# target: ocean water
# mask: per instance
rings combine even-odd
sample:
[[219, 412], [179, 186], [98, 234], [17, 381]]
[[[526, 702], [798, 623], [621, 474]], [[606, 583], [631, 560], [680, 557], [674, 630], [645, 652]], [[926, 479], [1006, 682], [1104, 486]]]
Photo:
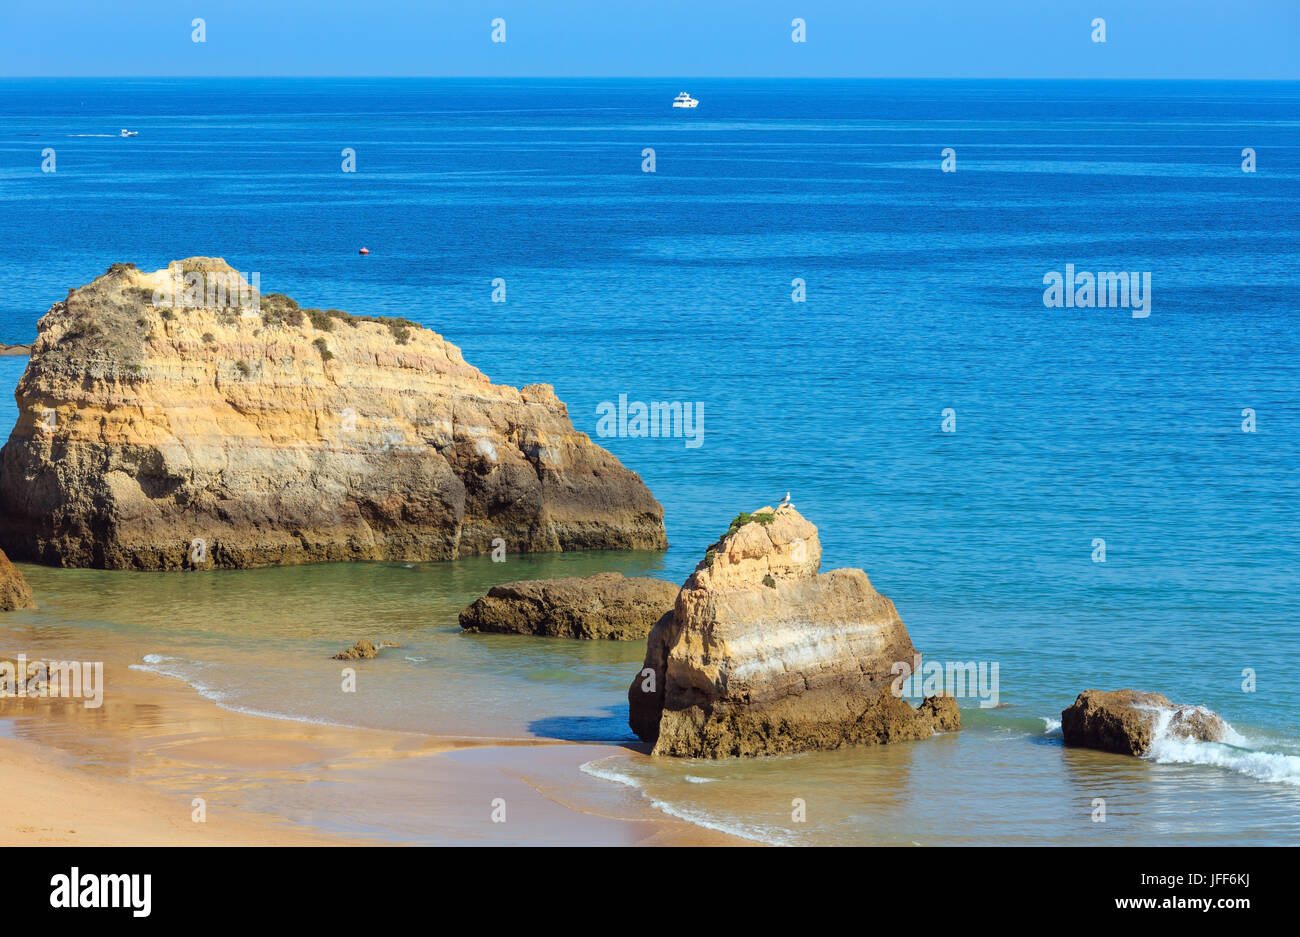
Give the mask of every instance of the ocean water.
[[[702, 444], [678, 438], [596, 438], [642, 476], [667, 510], [667, 554], [590, 554], [415, 566], [359, 565], [172, 576], [26, 568], [43, 610], [13, 619], [46, 635], [89, 629], [116, 636], [143, 666], [176, 676], [227, 706], [320, 721], [486, 736], [536, 736], [611, 743], [585, 770], [690, 821], [787, 843], [1296, 843], [1300, 826], [1300, 671], [1296, 296], [1300, 294], [1300, 87], [1288, 83], [839, 81], [0, 80], [0, 342], [28, 342], [49, 305], [119, 260], [153, 270], [186, 255], [218, 255], [306, 305], [409, 317], [437, 329], [497, 383], [551, 382], [579, 428], [595, 436], [602, 401], [684, 401], [703, 409]], [[860, 566], [895, 604], [926, 659], [998, 663], [1000, 709], [963, 699], [963, 732], [913, 744], [746, 762], [656, 762], [626, 755], [625, 693], [640, 647], [458, 634], [456, 611], [497, 580], [619, 569], [681, 580], [733, 516], [786, 493], [821, 532], [825, 568]], [[1081, 689], [1134, 687], [1209, 706], [1234, 725], [1235, 745], [1163, 746], [1141, 762], [1063, 749], [1054, 721]], [[1151, 272], [1151, 315], [1135, 319], [1127, 308], [1045, 308], [1043, 275], [1070, 265], [1081, 271]], [[366, 635], [403, 643], [371, 666], [394, 692], [342, 702], [326, 655]], [[22, 359], [0, 358], [0, 424], [11, 426]], [[703, 103], [689, 112], [667, 107], [684, 86]], [[343, 147], [355, 148], [357, 173], [341, 172]], [[943, 148], [956, 150], [957, 172], [940, 172]], [[1257, 151], [1258, 172], [1240, 170], [1245, 147]], [[45, 147], [56, 150], [56, 172], [40, 172]], [[507, 302], [491, 302], [496, 277], [506, 280]], [[1107, 822], [1092, 822], [1096, 797], [1107, 801]], [[806, 303], [791, 302], [794, 278], [805, 281]], [[804, 823], [790, 818], [795, 797], [808, 804]]]

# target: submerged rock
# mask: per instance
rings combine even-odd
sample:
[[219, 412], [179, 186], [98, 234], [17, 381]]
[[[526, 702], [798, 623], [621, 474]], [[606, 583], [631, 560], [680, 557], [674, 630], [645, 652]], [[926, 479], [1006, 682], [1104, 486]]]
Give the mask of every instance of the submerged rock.
[[385, 648], [396, 648], [401, 646], [390, 642], [381, 642], [377, 645], [367, 639], [361, 639], [352, 647], [335, 655], [330, 659], [339, 660], [349, 660], [372, 659], [378, 656], [379, 651]]
[[335, 655], [330, 659], [340, 660], [374, 659], [378, 653], [378, 648], [369, 640], [361, 639], [352, 647]]
[[1226, 725], [1218, 715], [1203, 707], [1174, 704], [1162, 694], [1128, 690], [1108, 691], [1087, 690], [1079, 695], [1074, 703], [1061, 713], [1061, 732], [1066, 745], [1091, 748], [1115, 753], [1139, 756], [1147, 754], [1155, 740], [1161, 736], [1200, 741], [1222, 741], [1225, 735]]
[[511, 582], [492, 587], [488, 593], [460, 613], [459, 624], [467, 631], [526, 634], [556, 637], [615, 640], [644, 640], [655, 622], [671, 609], [679, 590], [675, 584], [651, 578], [630, 578], [618, 573], [604, 573], [593, 576]]
[[[662, 509], [638, 477], [574, 427], [550, 385], [495, 386], [441, 336], [408, 320], [357, 317], [335, 310], [302, 309], [286, 295], [261, 294], [255, 309], [248, 284], [221, 259], [191, 258], [150, 274], [122, 263], [54, 305], [38, 324], [39, 336], [16, 392], [19, 419], [0, 455], [0, 545], [16, 558], [62, 566], [150, 569], [244, 567], [350, 560], [429, 561], [487, 552], [497, 546], [510, 552], [666, 548]], [[186, 305], [167, 305], [179, 273], [198, 283]]]
[[0, 612], [36, 608], [31, 590], [23, 575], [12, 563], [2, 550], [0, 550]]
[[895, 663], [912, 663], [916, 651], [891, 601], [877, 593], [862, 570], [842, 569], [819, 575], [821, 552], [817, 529], [790, 506], [738, 517], [727, 534], [711, 547], [679, 592], [673, 612], [660, 619], [648, 635], [645, 663], [629, 689], [630, 727], [660, 755], [711, 757], [769, 754], [914, 739], [960, 728], [960, 714], [952, 697], [931, 697], [915, 709], [891, 691], [897, 677]]

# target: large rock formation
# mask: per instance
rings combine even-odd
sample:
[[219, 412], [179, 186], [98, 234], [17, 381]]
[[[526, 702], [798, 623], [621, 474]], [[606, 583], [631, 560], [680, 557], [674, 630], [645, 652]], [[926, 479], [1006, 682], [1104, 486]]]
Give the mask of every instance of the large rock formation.
[[1162, 737], [1203, 741], [1222, 741], [1227, 727], [1218, 715], [1203, 707], [1174, 704], [1162, 694], [1128, 690], [1108, 691], [1087, 690], [1079, 695], [1074, 703], [1061, 714], [1062, 736], [1065, 744], [1122, 754], [1140, 756], [1148, 753], [1156, 739]]
[[727, 535], [711, 547], [682, 588], [672, 613], [657, 622], [648, 639], [645, 663], [629, 689], [630, 726], [657, 754], [696, 757], [757, 755], [924, 738], [935, 732], [960, 729], [960, 715], [952, 697], [931, 697], [915, 710], [891, 690], [898, 680], [895, 664], [912, 664], [916, 651], [891, 601], [877, 593], [862, 570], [842, 569], [819, 575], [821, 549], [816, 528], [790, 507], [738, 516]]
[[36, 608], [31, 590], [23, 575], [11, 562], [4, 552], [0, 549], [0, 612]]
[[671, 610], [679, 590], [675, 584], [650, 578], [629, 578], [619, 573], [606, 573], [593, 576], [511, 582], [492, 587], [487, 594], [462, 611], [459, 616], [460, 626], [468, 631], [523, 634], [584, 639], [644, 640], [657, 620]]
[[494, 386], [441, 336], [410, 321], [349, 316], [336, 310], [299, 309], [295, 301], [277, 294], [231, 298], [222, 282], [247, 291], [247, 283], [220, 259], [192, 258], [151, 274], [122, 263], [54, 305], [38, 324], [39, 336], [16, 394], [20, 417], [0, 456], [0, 544], [16, 558], [57, 565], [147, 569], [257, 566], [343, 560], [436, 560], [489, 551], [498, 537], [510, 552], [598, 549], [661, 549], [666, 546], [661, 507], [636, 475], [574, 428], [550, 385]]

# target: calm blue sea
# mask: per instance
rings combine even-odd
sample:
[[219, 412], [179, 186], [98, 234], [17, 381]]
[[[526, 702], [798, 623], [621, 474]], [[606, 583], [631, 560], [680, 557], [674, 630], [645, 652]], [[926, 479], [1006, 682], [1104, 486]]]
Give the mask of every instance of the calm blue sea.
[[[703, 411], [702, 445], [671, 438], [597, 438], [644, 479], [666, 509], [671, 551], [638, 567], [680, 581], [733, 516], [785, 494], [821, 529], [826, 567], [860, 566], [893, 601], [927, 658], [999, 662], [1001, 710], [970, 708], [955, 761], [967, 781], [931, 795], [956, 809], [977, 788], [990, 817], [975, 841], [1108, 840], [1052, 811], [1069, 789], [1087, 821], [1091, 764], [1062, 751], [1048, 724], [1083, 688], [1145, 688], [1220, 711], [1252, 745], [1193, 753], [1124, 779], [1115, 798], [1163, 804], [1133, 814], [1132, 842], [1163, 829], [1191, 841], [1230, 841], [1244, 829], [1272, 841], [1295, 841], [1300, 820], [1300, 507], [1297, 303], [1300, 287], [1300, 87], [1293, 83], [1194, 82], [246, 80], [0, 80], [0, 342], [28, 342], [47, 307], [120, 260], [151, 270], [188, 255], [216, 255], [307, 305], [413, 318], [439, 331], [497, 383], [551, 382], [579, 428], [594, 436], [601, 401], [690, 401]], [[573, 668], [567, 642], [523, 641], [510, 647], [531, 661], [537, 695], [510, 694], [499, 732], [625, 739], [625, 690], [639, 651]], [[790, 832], [796, 840], [854, 842], [893, 822], [897, 840], [952, 841], [941, 822], [894, 805], [863, 812], [843, 777], [884, 754], [805, 756], [793, 771], [836, 804], [832, 819]], [[601, 768], [677, 814], [779, 840], [746, 797], [790, 784], [773, 766], [735, 768], [745, 793], [700, 800], [714, 786], [685, 768]], [[1151, 315], [1135, 319], [1127, 308], [1045, 308], [1043, 276], [1074, 269], [1151, 273]], [[454, 627], [455, 576], [430, 573], [436, 621], [411, 620], [403, 637], [484, 689], [500, 676]], [[195, 628], [230, 655], [255, 639], [195, 614]], [[9, 427], [22, 359], [0, 359], [0, 422]], [[377, 709], [358, 721], [430, 727], [418, 714]], [[949, 746], [917, 744], [913, 771]], [[407, 674], [413, 692], [438, 695], [435, 679]], [[1034, 774], [1055, 800], [1027, 806]], [[702, 102], [694, 111], [668, 107], [683, 88]], [[1248, 806], [1226, 817], [1212, 807], [1228, 797]], [[356, 173], [341, 172], [343, 148], [355, 149]], [[505, 279], [507, 302], [492, 303], [493, 279]], [[1243, 148], [1256, 151], [1257, 172], [1242, 172]], [[42, 149], [55, 150], [56, 172], [42, 173]], [[955, 150], [957, 172], [940, 171], [946, 147]], [[805, 282], [806, 302], [792, 302], [794, 279]], [[95, 627], [137, 627], [108, 616]]]

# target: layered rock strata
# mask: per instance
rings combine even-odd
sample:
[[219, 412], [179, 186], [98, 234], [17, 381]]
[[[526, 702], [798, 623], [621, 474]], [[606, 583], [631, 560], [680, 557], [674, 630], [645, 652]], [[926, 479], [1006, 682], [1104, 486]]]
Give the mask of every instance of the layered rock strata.
[[15, 558], [62, 566], [149, 569], [245, 567], [347, 560], [442, 560], [502, 547], [509, 552], [665, 548], [662, 509], [637, 475], [575, 428], [550, 385], [496, 386], [439, 335], [410, 321], [353, 316], [337, 310], [303, 309], [287, 296], [257, 293], [221, 259], [191, 258], [149, 274], [123, 263], [55, 304], [41, 320], [29, 363], [15, 393], [20, 417], [0, 456], [0, 545]]
[[694, 757], [749, 756], [926, 738], [935, 732], [960, 729], [960, 714], [952, 697], [931, 697], [915, 709], [894, 693], [902, 664], [911, 667], [916, 651], [892, 603], [874, 589], [863, 570], [841, 569], [819, 574], [821, 550], [817, 529], [791, 507], [739, 516], [725, 536], [712, 546], [683, 586], [673, 608], [650, 632], [644, 665], [629, 689], [630, 726], [655, 754]]

